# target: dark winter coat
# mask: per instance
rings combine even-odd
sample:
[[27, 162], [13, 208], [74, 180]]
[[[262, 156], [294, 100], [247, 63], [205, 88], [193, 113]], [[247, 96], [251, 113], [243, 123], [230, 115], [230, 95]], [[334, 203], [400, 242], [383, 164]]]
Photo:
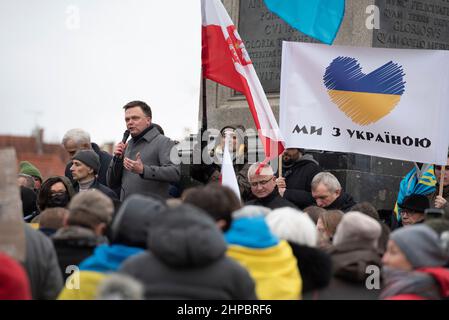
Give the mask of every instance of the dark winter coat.
[[139, 175], [123, 168], [123, 158], [116, 161], [112, 160], [109, 166], [108, 173], [108, 186], [111, 188], [121, 188], [120, 200], [122, 201], [127, 197], [133, 194], [151, 195], [156, 194], [164, 199], [169, 198], [169, 191], [170, 183], [178, 182], [180, 179], [180, 166], [173, 163], [170, 158], [170, 155], [175, 143], [165, 136], [161, 135], [156, 127], [152, 127], [142, 136], [138, 138], [130, 140], [124, 154], [125, 157], [135, 160], [139, 152], [144, 166], [144, 173]]
[[50, 239], [42, 233], [33, 229], [29, 226], [25, 224], [26, 257], [23, 265], [28, 275], [33, 299], [36, 300], [55, 300], [63, 286], [63, 279], [61, 274], [55, 249]]
[[68, 226], [57, 231], [52, 237], [53, 243], [55, 247], [59, 262], [60, 270], [65, 281], [69, 275], [75, 271], [71, 268], [66, 268], [70, 266], [78, 266], [83, 260], [92, 255], [95, 248], [100, 244], [105, 243], [105, 238], [100, 236], [96, 236], [92, 230], [78, 226]]
[[[362, 243], [351, 243], [334, 246], [328, 251], [331, 256], [333, 268], [333, 277], [328, 287], [324, 289], [314, 293], [314, 299], [323, 300], [377, 300], [380, 292], [380, 275], [381, 257], [378, 251], [374, 249], [371, 245], [366, 245]], [[369, 266], [378, 266], [379, 275], [379, 288], [370, 290], [366, 286], [367, 277], [373, 273], [367, 267]]]
[[317, 161], [315, 161], [311, 155], [304, 155], [301, 159], [296, 162], [290, 167], [284, 165], [283, 176], [285, 179], [286, 185], [286, 189], [283, 197], [297, 206], [298, 208], [303, 209], [316, 203], [311, 193], [311, 182], [316, 174], [322, 171]]
[[213, 220], [202, 211], [190, 205], [182, 205], [178, 207], [170, 209], [160, 214], [158, 223], [150, 226], [148, 242], [148, 251], [126, 260], [119, 271], [134, 277], [145, 285], [145, 299], [256, 299], [254, 283], [249, 274], [242, 266], [225, 256], [226, 244], [223, 236]]
[[[90, 189], [96, 189], [100, 191], [107, 196], [113, 201], [118, 201], [118, 198], [115, 192], [111, 189], [105, 185], [100, 183], [97, 177], [89, 188]], [[80, 192], [79, 191], [79, 186], [78, 182], [75, 182], [73, 186], [76, 193]]]
[[274, 209], [285, 207], [289, 207], [297, 209], [297, 208], [294, 204], [280, 196], [278, 189], [276, 187], [271, 194], [263, 198], [257, 198], [253, 200], [248, 201], [245, 205], [251, 205], [267, 207], [267, 208]]
[[290, 242], [289, 243], [292, 248], [293, 253], [296, 258], [298, 267], [301, 275], [303, 286], [302, 291], [303, 295], [312, 291], [325, 288], [331, 280], [332, 276], [332, 262], [329, 254], [319, 249]]
[[339, 197], [332, 203], [327, 207], [323, 209], [330, 210], [340, 210], [344, 212], [348, 212], [356, 203], [351, 195], [347, 194], [342, 191]]

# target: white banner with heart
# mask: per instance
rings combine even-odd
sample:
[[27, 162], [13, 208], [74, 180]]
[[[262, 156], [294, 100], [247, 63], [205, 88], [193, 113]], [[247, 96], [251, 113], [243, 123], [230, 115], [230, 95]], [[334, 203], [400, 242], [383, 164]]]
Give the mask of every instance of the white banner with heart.
[[286, 142], [286, 147], [357, 153], [402, 160], [427, 163], [446, 164], [449, 140], [449, 51], [427, 50], [367, 48], [336, 46], [291, 42], [283, 42], [280, 111], [280, 127]]

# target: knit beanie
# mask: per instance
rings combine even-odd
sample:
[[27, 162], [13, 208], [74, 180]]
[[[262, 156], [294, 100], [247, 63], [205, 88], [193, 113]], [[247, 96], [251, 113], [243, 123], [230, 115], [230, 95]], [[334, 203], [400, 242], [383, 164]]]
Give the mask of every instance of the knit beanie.
[[23, 267], [17, 262], [10, 257], [0, 252], [0, 300], [31, 300], [31, 293], [29, 281], [26, 273]]
[[394, 241], [404, 254], [414, 269], [425, 267], [440, 267], [445, 265], [449, 259], [449, 253], [444, 250], [439, 237], [437, 233], [428, 226], [423, 224], [419, 224], [401, 228], [394, 231], [390, 236], [390, 240]]
[[316, 226], [308, 215], [298, 210], [291, 208], [285, 207], [283, 208], [276, 209], [269, 213], [266, 219], [267, 223], [274, 234], [280, 238], [300, 245], [305, 245], [311, 247], [315, 247], [317, 243], [317, 233]]
[[29, 175], [40, 179], [41, 183], [43, 181], [42, 176], [39, 170], [33, 165], [30, 162], [26, 161], [22, 161], [19, 165], [19, 173], [21, 173]]
[[87, 166], [93, 169], [95, 174], [99, 173], [100, 165], [100, 160], [98, 155], [92, 150], [80, 150], [76, 152], [77, 153], [73, 156], [72, 160], [77, 160], [83, 163]]
[[359, 212], [352, 211], [345, 214], [336, 229], [335, 235], [333, 239], [333, 245], [337, 245], [349, 243], [356, 243], [373, 245], [371, 246], [376, 249], [378, 246], [378, 240], [381, 234], [382, 229], [380, 224], [374, 219], [366, 215]]

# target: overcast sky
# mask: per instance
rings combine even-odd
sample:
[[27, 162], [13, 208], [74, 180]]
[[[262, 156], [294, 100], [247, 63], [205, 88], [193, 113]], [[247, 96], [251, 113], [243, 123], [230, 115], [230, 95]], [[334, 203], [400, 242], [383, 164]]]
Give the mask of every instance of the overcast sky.
[[37, 124], [44, 128], [46, 141], [59, 142], [68, 129], [79, 127], [91, 132], [92, 140], [99, 143], [120, 140], [125, 127], [122, 106], [132, 100], [144, 100], [153, 108], [153, 121], [163, 126], [167, 136], [180, 140], [186, 128], [197, 130], [199, 94], [201, 66], [201, 23], [200, 0], [173, 0], [169, 1], [151, 0], [0, 0], [0, 134], [29, 135]]

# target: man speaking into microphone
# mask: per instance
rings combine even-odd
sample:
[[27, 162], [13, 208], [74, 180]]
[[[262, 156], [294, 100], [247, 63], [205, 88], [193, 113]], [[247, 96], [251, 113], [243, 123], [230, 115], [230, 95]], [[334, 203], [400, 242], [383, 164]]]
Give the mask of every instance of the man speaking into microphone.
[[111, 162], [108, 169], [107, 176], [108, 185], [112, 188], [121, 188], [120, 199], [122, 201], [127, 197], [133, 194], [140, 194], [152, 196], [157, 195], [163, 198], [169, 198], [168, 188], [170, 183], [179, 181], [180, 177], [180, 167], [174, 164], [170, 159], [170, 152], [175, 143], [160, 133], [158, 129], [152, 124], [152, 113], [151, 109], [145, 102], [139, 101], [132, 101], [124, 106], [126, 127], [132, 138], [127, 142], [127, 134], [125, 133], [123, 140], [114, 147], [114, 157]]

